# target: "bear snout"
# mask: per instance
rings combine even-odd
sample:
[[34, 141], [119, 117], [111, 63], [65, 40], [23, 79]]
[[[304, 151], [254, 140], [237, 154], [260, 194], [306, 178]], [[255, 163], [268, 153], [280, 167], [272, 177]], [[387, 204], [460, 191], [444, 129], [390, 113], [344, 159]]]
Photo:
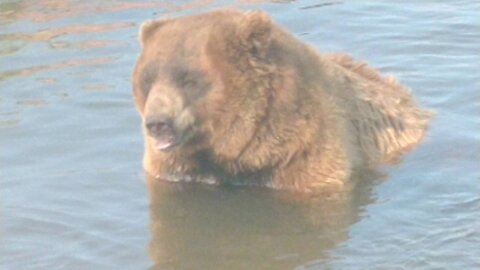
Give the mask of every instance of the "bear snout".
[[161, 116], [151, 117], [147, 118], [145, 122], [145, 127], [148, 134], [151, 138], [153, 142], [155, 149], [164, 151], [174, 147], [177, 143], [178, 145], [179, 139], [175, 130], [174, 126], [173, 119], [165, 115], [159, 115]]
[[173, 130], [173, 120], [165, 116], [161, 116], [163, 117], [157, 117], [153, 119], [147, 119], [145, 123], [145, 126], [150, 135], [154, 137], [171, 134], [174, 133]]

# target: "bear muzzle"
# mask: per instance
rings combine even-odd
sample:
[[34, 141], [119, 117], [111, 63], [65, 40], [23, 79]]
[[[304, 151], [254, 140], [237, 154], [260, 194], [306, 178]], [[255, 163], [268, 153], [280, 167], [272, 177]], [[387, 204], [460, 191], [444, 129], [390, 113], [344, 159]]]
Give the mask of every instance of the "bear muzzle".
[[181, 134], [175, 129], [173, 120], [167, 116], [160, 116], [158, 117], [146, 119], [145, 126], [148, 135], [153, 141], [155, 150], [166, 151], [170, 150], [181, 142]]
[[189, 109], [184, 109], [178, 114], [170, 115], [172, 114], [156, 112], [148, 114], [144, 119], [144, 125], [145, 133], [149, 138], [150, 143], [153, 148], [158, 151], [170, 151], [190, 141], [196, 135], [195, 119]]

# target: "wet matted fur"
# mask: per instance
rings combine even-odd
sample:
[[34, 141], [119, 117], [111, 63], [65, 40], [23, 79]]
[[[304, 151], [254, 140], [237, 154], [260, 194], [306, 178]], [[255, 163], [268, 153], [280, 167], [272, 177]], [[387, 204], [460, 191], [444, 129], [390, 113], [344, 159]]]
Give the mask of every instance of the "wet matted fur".
[[258, 185], [310, 193], [330, 189], [343, 190], [355, 169], [370, 168], [397, 158], [418, 143], [423, 137], [431, 114], [416, 105], [408, 89], [402, 86], [391, 76], [383, 77], [374, 69], [363, 63], [358, 63], [346, 54], [323, 54], [297, 39], [272, 21], [266, 13], [258, 11], [251, 12], [223, 9], [197, 15], [145, 22], [140, 29], [141, 53], [133, 74], [134, 101], [142, 118], [145, 141], [144, 167], [147, 173], [165, 179]]

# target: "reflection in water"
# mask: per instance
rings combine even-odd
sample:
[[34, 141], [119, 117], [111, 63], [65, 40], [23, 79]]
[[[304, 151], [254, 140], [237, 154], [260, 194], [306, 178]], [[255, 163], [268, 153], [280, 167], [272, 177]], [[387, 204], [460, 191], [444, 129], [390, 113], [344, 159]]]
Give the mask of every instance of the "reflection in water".
[[349, 194], [319, 198], [292, 198], [293, 194], [280, 193], [266, 190], [258, 190], [217, 187], [202, 185], [168, 183], [152, 179], [147, 179], [150, 198], [150, 223], [152, 238], [149, 250], [154, 264], [153, 269], [290, 269], [314, 260], [316, 261], [328, 258], [328, 251], [347, 239], [349, 226], [360, 219], [359, 213], [365, 205], [372, 202], [371, 189], [373, 182], [372, 174], [362, 176], [362, 183]]
[[[40, 23], [43, 23], [55, 20], [70, 18], [73, 16], [87, 16], [91, 14], [97, 14], [118, 12], [138, 9], [159, 10], [171, 12], [201, 8], [215, 3], [215, 0], [193, 0], [171, 1], [124, 1], [120, 2], [112, 1], [79, 1], [63, 0], [59, 1], [45, 0], [39, 0], [35, 1], [19, 1], [19, 3], [5, 4], [0, 4], [0, 16], [6, 16], [12, 18], [18, 15], [25, 19]], [[264, 0], [251, 1], [239, 0], [239, 3], [258, 3], [267, 2]], [[281, 0], [278, 2], [286, 2]], [[20, 11], [20, 15], [16, 13]]]
[[[91, 34], [107, 32], [122, 29], [135, 27], [133, 23], [113, 23], [111, 24], [77, 25], [54, 28], [30, 33], [18, 33], [0, 34], [0, 40], [3, 40], [0, 44], [0, 55], [13, 55], [21, 50], [25, 46], [34, 42], [46, 42], [51, 49], [84, 49], [101, 48], [115, 43], [110, 40], [90, 40], [73, 42], [69, 41], [57, 40], [77, 34]], [[11, 77], [22, 76], [29, 76], [33, 73], [55, 69], [62, 69], [73, 66], [82, 65], [90, 65], [103, 64], [112, 61], [111, 57], [101, 57], [94, 59], [84, 59], [83, 57], [79, 59], [70, 59], [60, 63], [35, 66], [14, 70], [10, 69], [6, 71], [0, 71], [0, 80], [10, 79]]]
[[25, 99], [27, 100], [23, 100], [17, 101], [18, 106], [19, 105], [34, 106], [36, 106], [46, 105], [48, 103], [46, 100], [40, 99]]
[[30, 76], [35, 73], [44, 71], [57, 70], [72, 67], [83, 65], [88, 65], [86, 66], [95, 65], [99, 65], [113, 62], [115, 59], [112, 57], [98, 57], [100, 58], [86, 59], [73, 59], [66, 61], [58, 63], [43, 65], [27, 68], [15, 70], [9, 70], [4, 72], [0, 72], [0, 81], [13, 78], [14, 77], [25, 77]]
[[32, 33], [16, 33], [4, 35], [3, 34], [2, 39], [7, 41], [12, 40], [21, 40], [29, 42], [33, 42], [50, 41], [54, 38], [64, 35], [81, 34], [89, 33], [87, 34], [106, 32], [125, 28], [134, 27], [135, 24], [131, 23], [113, 23], [111, 24], [105, 24], [83, 25], [75, 25], [63, 27], [49, 29]]
[[21, 5], [19, 3], [12, 1], [13, 2], [3, 3], [3, 2], [4, 1], [0, 2], [0, 24], [3, 24], [7, 22], [14, 21], [16, 18], [16, 16], [21, 9]]

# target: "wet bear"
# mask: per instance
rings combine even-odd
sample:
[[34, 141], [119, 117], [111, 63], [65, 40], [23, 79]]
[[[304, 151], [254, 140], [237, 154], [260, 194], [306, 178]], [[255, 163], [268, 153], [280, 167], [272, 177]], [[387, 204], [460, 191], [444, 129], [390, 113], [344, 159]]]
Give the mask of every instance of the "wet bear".
[[202, 181], [265, 186], [308, 193], [330, 189], [343, 190], [353, 172], [361, 168], [372, 168], [376, 165], [390, 161], [410, 149], [424, 136], [430, 113], [417, 106], [408, 90], [390, 76], [384, 77], [366, 64], [354, 62], [350, 56], [341, 54], [323, 54], [297, 39], [275, 23], [266, 13], [259, 11], [248, 12], [226, 9], [222, 9], [202, 14], [147, 22], [141, 26], [139, 37], [142, 47], [133, 75], [133, 90], [135, 103], [141, 117], [145, 142], [144, 167], [148, 174], [169, 180]]

